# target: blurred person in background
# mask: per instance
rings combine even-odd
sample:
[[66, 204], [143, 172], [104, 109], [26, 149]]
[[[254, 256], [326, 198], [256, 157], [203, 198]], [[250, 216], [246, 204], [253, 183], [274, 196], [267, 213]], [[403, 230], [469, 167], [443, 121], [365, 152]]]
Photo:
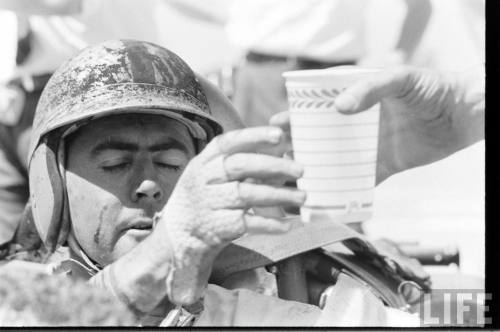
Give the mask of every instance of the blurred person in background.
[[410, 65], [440, 70], [457, 71], [462, 71], [478, 65], [484, 64], [485, 60], [485, 0], [431, 0], [433, 10], [433, 14], [429, 21], [428, 27], [423, 36], [420, 45], [418, 46], [409, 62]]
[[363, 64], [373, 66], [403, 64], [416, 48], [424, 32], [431, 13], [430, 0], [406, 0], [406, 13], [395, 49], [389, 54], [372, 58], [366, 48], [366, 10], [370, 1], [362, 0], [274, 0], [237, 1], [230, 2], [228, 12], [210, 10], [194, 1], [169, 1], [171, 5], [191, 17], [225, 26], [228, 37], [234, 44], [246, 53], [245, 58], [237, 70], [233, 101], [246, 126], [266, 125], [272, 115], [287, 109], [286, 92], [281, 74], [287, 70], [317, 69], [345, 65]]
[[[425, 268], [433, 275], [434, 286], [446, 288], [450, 286], [451, 275], [459, 271], [484, 280], [485, 268], [485, 175], [485, 141], [481, 140], [476, 143], [455, 153], [448, 158], [412, 170], [391, 178], [376, 189], [376, 200], [377, 210], [373, 219], [364, 225], [365, 232], [371, 237], [386, 237], [403, 241], [418, 243], [421, 248], [455, 246], [460, 254], [460, 266], [435, 267], [431, 266]], [[408, 65], [440, 71], [453, 72], [463, 72], [485, 65], [485, 0], [431, 0], [432, 14], [419, 44], [407, 62]], [[377, 36], [389, 36], [391, 25], [373, 25], [371, 44], [388, 48], [387, 42]], [[387, 6], [385, 1], [380, 2], [377, 14], [390, 20], [396, 20], [401, 9]]]

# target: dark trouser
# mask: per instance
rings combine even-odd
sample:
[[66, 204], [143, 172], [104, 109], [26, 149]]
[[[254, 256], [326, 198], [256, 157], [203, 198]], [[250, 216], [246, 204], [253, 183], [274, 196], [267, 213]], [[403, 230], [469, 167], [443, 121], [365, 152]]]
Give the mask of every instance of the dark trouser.
[[253, 52], [249, 52], [244, 63], [238, 68], [235, 86], [233, 101], [245, 124], [249, 127], [267, 125], [269, 120], [274, 114], [287, 110], [288, 106], [286, 96], [285, 82], [282, 76], [282, 72], [294, 70], [319, 69], [344, 65], [354, 65], [356, 61], [329, 62], [325, 62], [302, 58], [289, 58], [269, 55]]

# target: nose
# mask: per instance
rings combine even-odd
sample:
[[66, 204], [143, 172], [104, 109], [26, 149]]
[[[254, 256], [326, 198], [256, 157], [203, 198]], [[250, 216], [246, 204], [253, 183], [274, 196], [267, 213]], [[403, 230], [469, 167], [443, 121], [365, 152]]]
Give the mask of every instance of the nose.
[[144, 201], [153, 203], [161, 201], [163, 199], [164, 193], [160, 185], [155, 181], [148, 179], [142, 181], [133, 193], [133, 201], [136, 202]]

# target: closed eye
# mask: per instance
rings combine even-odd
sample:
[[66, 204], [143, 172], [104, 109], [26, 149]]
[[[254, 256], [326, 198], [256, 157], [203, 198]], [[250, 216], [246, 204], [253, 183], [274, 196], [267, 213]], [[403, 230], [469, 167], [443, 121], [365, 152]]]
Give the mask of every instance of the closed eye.
[[111, 165], [104, 165], [100, 167], [105, 171], [110, 172], [122, 170], [128, 167], [131, 163], [129, 162], [122, 162], [124, 163], [120, 163]]
[[159, 162], [155, 162], [155, 164], [157, 167], [169, 169], [173, 170], [178, 171], [181, 169], [181, 166], [177, 165], [170, 164]]

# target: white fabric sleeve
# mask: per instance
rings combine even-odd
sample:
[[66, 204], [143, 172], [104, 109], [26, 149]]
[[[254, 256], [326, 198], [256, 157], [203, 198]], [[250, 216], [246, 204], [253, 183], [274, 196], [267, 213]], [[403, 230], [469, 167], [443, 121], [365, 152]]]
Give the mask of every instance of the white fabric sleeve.
[[337, 282], [333, 291], [330, 295], [315, 326], [331, 326], [354, 327], [376, 327], [380, 326], [401, 327], [419, 327], [419, 317], [400, 310], [386, 307], [370, 290], [345, 274], [341, 274]]

